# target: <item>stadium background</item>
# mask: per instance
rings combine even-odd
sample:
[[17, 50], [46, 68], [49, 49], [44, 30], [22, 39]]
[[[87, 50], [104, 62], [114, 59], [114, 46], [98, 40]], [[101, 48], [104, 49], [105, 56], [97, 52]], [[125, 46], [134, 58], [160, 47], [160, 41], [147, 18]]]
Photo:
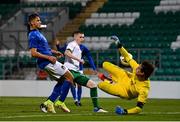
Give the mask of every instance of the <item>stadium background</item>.
[[[102, 61], [109, 61], [127, 69], [130, 67], [124, 67], [119, 60], [119, 53], [116, 49], [114, 43], [108, 37], [112, 35], [117, 35], [124, 41], [121, 41], [139, 63], [144, 60], [148, 60], [153, 63], [156, 67], [155, 71], [151, 78], [152, 84], [152, 89], [150, 94], [150, 98], [171, 98], [180, 99], [180, 61], [179, 63], [180, 55], [180, 37], [179, 33], [180, 29], [180, 0], [98, 0], [22, 0], [10, 1], [1, 1], [0, 8], [0, 80], [0, 97], [2, 101], [4, 96], [48, 96], [54, 83], [49, 81], [49, 79], [46, 74], [37, 68], [35, 59], [31, 57], [28, 50], [27, 31], [27, 19], [28, 15], [34, 12], [39, 12], [43, 24], [47, 24], [47, 28], [42, 31], [47, 38], [52, 48], [55, 48], [55, 38], [58, 38], [61, 42], [62, 45], [67, 41], [73, 40], [71, 36], [74, 31], [79, 30], [83, 31], [86, 37], [84, 43], [90, 50], [98, 70], [104, 72], [102, 69]], [[98, 82], [97, 77], [91, 74], [90, 65], [86, 61], [84, 72], [96, 81]], [[87, 92], [85, 88], [82, 95], [86, 98], [88, 90]], [[100, 92], [99, 97], [110, 97]], [[13, 91], [9, 90], [10, 87]], [[29, 92], [24, 92], [25, 90]]]

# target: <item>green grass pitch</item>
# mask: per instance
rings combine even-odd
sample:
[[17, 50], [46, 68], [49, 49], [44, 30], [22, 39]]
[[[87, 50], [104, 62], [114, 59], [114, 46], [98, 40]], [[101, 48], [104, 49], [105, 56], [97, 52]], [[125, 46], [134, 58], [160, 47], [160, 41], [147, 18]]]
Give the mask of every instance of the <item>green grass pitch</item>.
[[117, 105], [124, 106], [122, 107], [129, 108], [134, 107], [136, 104], [136, 100], [126, 101], [128, 100], [123, 100], [119, 98], [101, 98], [100, 97], [99, 102], [103, 108], [109, 111], [108, 113], [95, 113], [94, 114], [92, 105], [91, 100], [90, 98], [82, 98], [82, 105], [84, 106], [79, 107], [75, 106], [72, 98], [67, 98], [66, 101], [66, 105], [71, 109], [71, 113], [66, 113], [62, 112], [62, 110], [56, 108], [56, 114], [44, 113], [41, 112], [39, 108], [40, 103], [41, 103], [46, 100], [46, 98], [34, 97], [0, 97], [0, 121], [54, 121], [122, 121], [120, 120], [127, 121], [132, 121], [130, 120], [137, 121], [171, 121], [180, 121], [180, 99], [149, 99], [144, 108], [142, 113], [137, 115], [128, 115], [120, 116], [114, 113], [114, 110]]

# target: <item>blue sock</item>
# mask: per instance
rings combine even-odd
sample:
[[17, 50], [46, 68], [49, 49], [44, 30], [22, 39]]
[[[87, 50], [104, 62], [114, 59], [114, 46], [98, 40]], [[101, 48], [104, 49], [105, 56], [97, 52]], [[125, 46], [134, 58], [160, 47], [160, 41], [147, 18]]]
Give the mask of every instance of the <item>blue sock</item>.
[[77, 97], [76, 92], [76, 86], [71, 85], [71, 91], [74, 101], [78, 100], [77, 99], [77, 98], [76, 95]]
[[78, 102], [80, 102], [82, 93], [82, 86], [78, 86], [77, 94], [78, 100]]
[[57, 83], [54, 87], [53, 92], [52, 91], [51, 95], [47, 98], [53, 102], [56, 100], [61, 92], [62, 83]]
[[65, 80], [62, 86], [61, 91], [60, 97], [59, 100], [63, 102], [64, 102], [68, 94], [70, 86], [71, 86], [71, 83]]

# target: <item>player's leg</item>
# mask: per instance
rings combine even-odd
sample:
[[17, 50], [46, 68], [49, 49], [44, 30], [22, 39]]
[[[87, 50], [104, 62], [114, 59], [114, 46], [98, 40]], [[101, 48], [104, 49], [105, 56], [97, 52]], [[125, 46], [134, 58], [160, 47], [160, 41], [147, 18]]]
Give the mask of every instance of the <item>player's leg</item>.
[[40, 107], [41, 111], [47, 113], [48, 112], [52, 113], [56, 113], [55, 109], [54, 108], [54, 103], [58, 97], [61, 91], [62, 86], [63, 82], [58, 82], [54, 87], [52, 93], [51, 94], [45, 102], [40, 105]]
[[51, 95], [47, 98], [53, 102], [55, 102], [58, 97], [60, 92], [61, 92], [62, 84], [63, 83], [57, 83], [54, 87], [54, 88], [51, 94]]
[[108, 112], [104, 110], [100, 107], [99, 108], [98, 101], [97, 87], [97, 86], [95, 82], [89, 79], [87, 82], [86, 87], [90, 88], [90, 94], [93, 104], [94, 108], [94, 112]]
[[63, 76], [65, 79], [67, 81], [71, 83], [71, 85], [74, 85], [74, 81], [73, 83], [74, 78], [72, 74], [68, 69], [64, 74]]
[[77, 93], [76, 90], [76, 86], [74, 86], [72, 85], [70, 89], [71, 89], [71, 91], [75, 105], [78, 106], [77, 94], [75, 93]]
[[[106, 76], [102, 73], [98, 73], [98, 78], [102, 80], [103, 81], [106, 79], [110, 81], [112, 81], [112, 77]], [[111, 76], [111, 75], [110, 74], [110, 76]]]
[[105, 92], [114, 96], [117, 96], [123, 98], [128, 98], [128, 95], [126, 91], [126, 85], [121, 83], [111, 83], [107, 80], [105, 80], [103, 81], [98, 83], [98, 88]]
[[68, 94], [69, 90], [71, 86], [71, 83], [65, 80], [62, 86], [61, 91], [59, 95], [59, 97], [60, 95], [59, 100], [56, 101], [55, 104], [56, 107], [60, 108], [65, 112], [70, 112], [69, 108], [66, 106], [64, 102]]
[[80, 85], [85, 86], [89, 88], [90, 88], [90, 94], [94, 108], [94, 112], [108, 112], [99, 107], [98, 103], [97, 90], [97, 86], [95, 82], [89, 79], [89, 78], [82, 74], [78, 72], [72, 71], [72, 73], [74, 77], [74, 81]]
[[82, 86], [78, 84], [77, 87], [77, 93], [78, 105], [81, 106], [82, 106], [81, 101], [82, 90]]
[[[74, 102], [76, 106], [82, 106], [82, 105], [80, 101], [81, 100], [82, 88], [81, 85], [77, 84], [77, 87], [76, 86], [71, 86], [71, 92], [73, 97], [73, 96]], [[76, 89], [77, 88], [77, 89]]]
[[[69, 70], [59, 62], [54, 63], [56, 64], [51, 64], [51, 63], [46, 66], [45, 69], [45, 70], [49, 75], [51, 79], [58, 81], [59, 85], [60, 84], [64, 81], [64, 79], [68, 80], [68, 82], [73, 83], [73, 77]], [[60, 85], [59, 87], [56, 87], [53, 91], [52, 93], [56, 93], [54, 94], [52, 95], [54, 96], [50, 96], [49, 98], [53, 98], [54, 99], [49, 100], [51, 99], [49, 99], [42, 104], [41, 105], [40, 107], [43, 112], [46, 112], [46, 111], [44, 111], [44, 105], [47, 108], [47, 112], [51, 112], [52, 113], [56, 113], [54, 109], [54, 100], [58, 98], [54, 98], [56, 97], [57, 97], [59, 96], [55, 95], [57, 93], [57, 91], [59, 91], [59, 95], [61, 90], [58, 89], [61, 89]], [[60, 80], [62, 76], [63, 76], [63, 80]]]
[[104, 62], [103, 65], [103, 69], [105, 69], [109, 74], [110, 72], [113, 82], [117, 82], [121, 80], [123, 78], [127, 76], [126, 72], [121, 68], [109, 62]]
[[[57, 68], [58, 66], [57, 71], [59, 74], [59, 75], [64, 74], [63, 75], [63, 79], [64, 77], [64, 82], [62, 88], [61, 87], [61, 92], [59, 94], [60, 96], [58, 101], [56, 101], [55, 106], [62, 109], [64, 112], [70, 112], [70, 111], [67, 107], [64, 102], [67, 96], [71, 85], [74, 85], [73, 80], [73, 76], [69, 70], [66, 70], [68, 69], [59, 63], [57, 66]], [[63, 74], [63, 69], [64, 70], [67, 71]]]
[[[48, 64], [45, 68], [45, 71], [49, 74], [50, 78], [57, 81], [58, 82], [64, 82], [62, 81], [66, 80], [72, 84], [73, 84], [73, 76], [70, 71], [69, 71], [67, 67], [66, 67], [62, 64], [59, 62], [57, 60], [55, 64], [50, 64], [52, 63]], [[62, 77], [64, 78], [61, 78]]]
[[41, 111], [45, 112], [45, 113], [49, 112], [54, 113], [56, 113], [54, 109], [53, 102], [54, 104], [54, 102], [57, 98], [58, 97], [61, 90], [62, 85], [62, 81], [61, 83], [57, 83], [54, 87], [54, 88], [51, 94], [46, 101], [42, 104], [40, 106]]

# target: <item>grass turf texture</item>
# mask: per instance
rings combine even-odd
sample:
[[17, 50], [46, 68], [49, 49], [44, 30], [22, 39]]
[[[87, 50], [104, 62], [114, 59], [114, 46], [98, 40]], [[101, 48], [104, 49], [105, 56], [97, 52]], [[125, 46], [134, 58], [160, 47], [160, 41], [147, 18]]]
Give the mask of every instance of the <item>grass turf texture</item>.
[[32, 121], [36, 120], [37, 121], [83, 121], [81, 120], [88, 121], [122, 121], [120, 120], [129, 121], [131, 120], [136, 121], [167, 121], [171, 120], [172, 121], [177, 120], [175, 121], [180, 121], [180, 99], [176, 100], [177, 99], [149, 99], [145, 106], [144, 105], [144, 109], [142, 113], [137, 115], [130, 115], [120, 116], [114, 113], [115, 107], [118, 105], [128, 108], [134, 107], [136, 105], [136, 101], [134, 100], [129, 101], [120, 99], [121, 98], [100, 98], [99, 101], [100, 104], [104, 109], [110, 111], [107, 113], [95, 113], [94, 114], [92, 105], [91, 100], [90, 98], [82, 98], [82, 106], [80, 107], [75, 106], [73, 101], [72, 98], [67, 98], [66, 101], [66, 105], [70, 108], [71, 112], [72, 113], [66, 113], [62, 112], [62, 110], [56, 108], [56, 114], [44, 113], [41, 112], [39, 108], [40, 103], [41, 103], [46, 100], [46, 98], [34, 97], [0, 97], [0, 121]]

